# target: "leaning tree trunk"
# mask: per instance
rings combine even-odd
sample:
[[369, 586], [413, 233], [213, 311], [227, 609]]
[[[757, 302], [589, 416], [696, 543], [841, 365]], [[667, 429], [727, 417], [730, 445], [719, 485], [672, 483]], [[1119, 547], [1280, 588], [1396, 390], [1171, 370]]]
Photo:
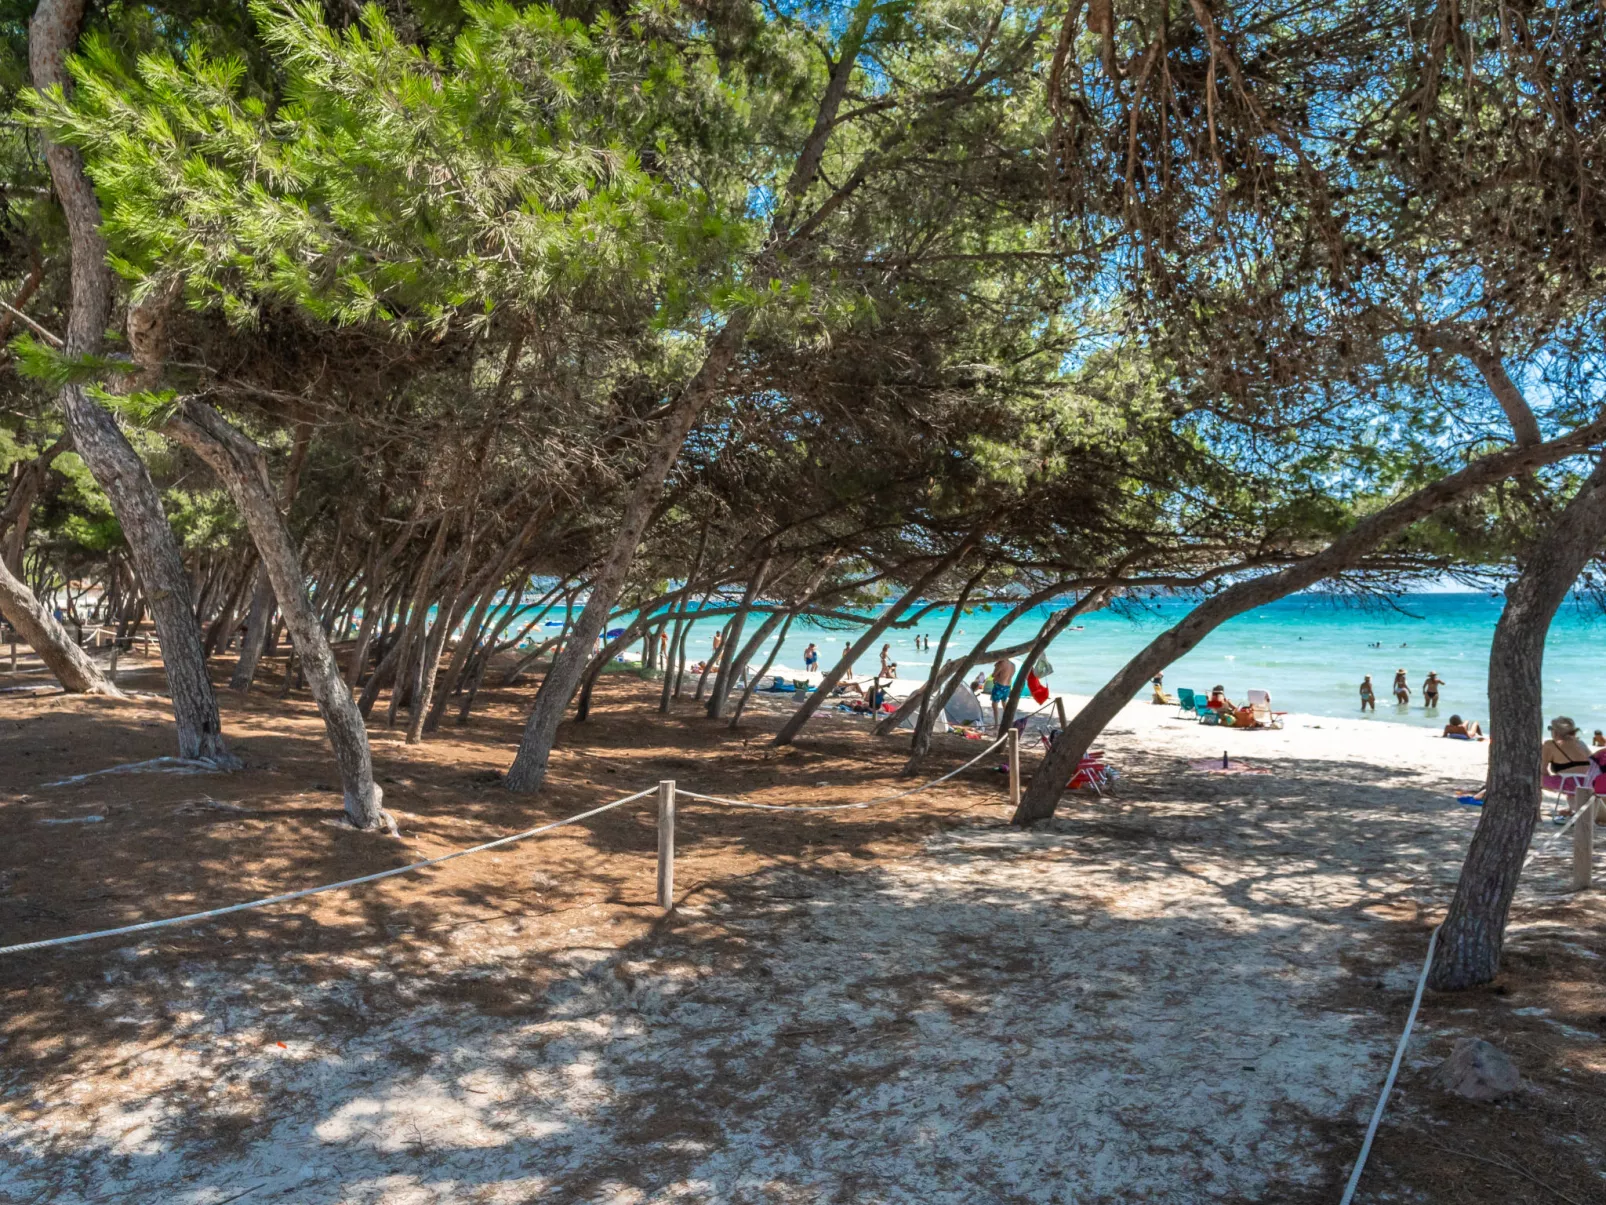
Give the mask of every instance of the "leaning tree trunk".
[[[783, 645], [797, 611], [786, 612], [784, 622], [777, 637], [760, 669], [756, 675], [750, 677], [732, 712], [728, 725], [731, 730], [737, 730], [742, 715], [759, 684], [768, 673]], [[760, 636], [767, 636], [771, 626], [768, 621], [760, 630]], [[782, 613], [776, 613], [771, 619], [779, 618]]]
[[504, 779], [508, 790], [519, 792], [535, 791], [542, 785], [558, 727], [590, 660], [591, 648], [618, 597], [667, 478], [690, 431], [706, 405], [717, 395], [745, 338], [751, 315], [746, 309], [732, 315], [712, 341], [704, 361], [674, 403], [624, 507], [618, 531], [605, 559], [591, 583], [587, 602], [563, 651], [556, 657], [543, 680], [522, 737], [519, 750]]
[[873, 622], [859, 640], [849, 647], [833, 669], [823, 676], [821, 683], [787, 720], [772, 741], [776, 747], [790, 744], [809, 719], [846, 675], [849, 669], [928, 587], [969, 551], [977, 533], [972, 533], [922, 577], [881, 616]]
[[707, 716], [714, 719], [723, 718], [724, 707], [736, 675], [745, 670], [753, 648], [740, 648], [746, 620], [766, 577], [770, 561], [766, 556], [749, 582], [737, 611], [730, 622], [727, 644], [728, 650], [718, 669], [707, 706]]
[[1506, 591], [1506, 603], [1491, 644], [1488, 685], [1491, 718], [1489, 773], [1485, 800], [1438, 943], [1428, 982], [1437, 990], [1458, 990], [1489, 982], [1499, 970], [1504, 928], [1540, 810], [1542, 738], [1542, 670], [1545, 640], [1555, 613], [1588, 563], [1606, 543], [1606, 461], [1604, 457], [1582, 488], [1529, 551], [1526, 563]]
[[383, 827], [382, 792], [374, 780], [366, 729], [308, 596], [300, 560], [272, 491], [261, 449], [224, 420], [214, 409], [196, 399], [184, 399], [165, 429], [198, 454], [211, 467], [228, 490], [247, 525], [274, 590], [296, 652], [326, 726], [342, 780], [346, 812], [353, 825], [364, 830]]
[[[158, 632], [175, 715], [180, 757], [210, 760], [221, 767], [236, 768], [241, 763], [227, 751], [179, 547], [146, 467], [107, 411], [92, 401], [79, 383], [62, 387], [60, 400], [74, 447], [106, 493], [126, 539]], [[112, 284], [97, 199], [77, 150], [47, 141], [44, 154], [66, 219], [71, 247], [71, 304], [64, 350], [69, 357], [99, 353], [112, 311]], [[40, 89], [72, 87], [65, 61], [77, 42], [85, 0], [40, 0], [29, 26], [29, 56], [33, 84]]]
[[24, 582], [14, 576], [4, 562], [0, 559], [0, 613], [42, 659], [49, 670], [69, 693], [85, 693], [120, 696], [121, 692], [104, 676], [85, 651], [72, 639], [48, 608], [42, 605]]
[[1133, 658], [1081, 708], [1039, 764], [1011, 822], [1022, 825], [1051, 817], [1075, 766], [1111, 720], [1157, 674], [1228, 619], [1320, 582], [1354, 565], [1386, 541], [1448, 503], [1516, 473], [1565, 458], [1593, 445], [1606, 435], [1606, 417], [1549, 443], [1508, 448], [1480, 458], [1466, 467], [1404, 497], [1365, 518], [1325, 548], [1283, 570], [1240, 581], [1202, 603]]

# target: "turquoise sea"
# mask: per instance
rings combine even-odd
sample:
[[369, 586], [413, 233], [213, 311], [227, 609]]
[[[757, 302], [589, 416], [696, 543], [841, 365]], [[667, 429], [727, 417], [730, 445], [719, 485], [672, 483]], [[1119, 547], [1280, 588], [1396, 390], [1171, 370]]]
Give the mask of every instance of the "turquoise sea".
[[[1208, 688], [1219, 683], [1239, 702], [1250, 687], [1269, 690], [1277, 709], [1322, 716], [1358, 716], [1361, 675], [1371, 674], [1377, 696], [1377, 721], [1440, 726], [1452, 712], [1488, 723], [1487, 662], [1489, 643], [1504, 600], [1483, 593], [1403, 594], [1390, 605], [1329, 594], [1295, 595], [1229, 621], [1165, 672], [1166, 687]], [[1082, 618], [1082, 629], [1063, 633], [1049, 648], [1052, 690], [1089, 695], [1157, 633], [1178, 620], [1193, 603], [1170, 598], [1123, 612], [1108, 610]], [[1571, 715], [1586, 732], [1606, 726], [1606, 684], [1594, 663], [1606, 648], [1606, 618], [1581, 601], [1564, 603], [1549, 634], [1543, 687], [1546, 713]], [[776, 663], [801, 670], [803, 648], [812, 641], [820, 645], [822, 666], [832, 666], [856, 633], [843, 626], [827, 627], [795, 622]], [[951, 611], [928, 613], [917, 629], [893, 630], [886, 637], [902, 677], [924, 677], [935, 654], [914, 650], [915, 630], [931, 637], [934, 650]], [[974, 641], [996, 620], [997, 613], [978, 608], [960, 618], [955, 642]], [[706, 655], [724, 619], [697, 623], [688, 648], [691, 661]], [[1445, 681], [1437, 711], [1423, 711], [1419, 689], [1430, 670]], [[1390, 689], [1396, 669], [1406, 669], [1413, 697], [1409, 708], [1395, 707]], [[1027, 615], [1010, 630], [1016, 640], [1027, 640], [1056, 606]], [[878, 665], [879, 645], [856, 666], [864, 674]]]

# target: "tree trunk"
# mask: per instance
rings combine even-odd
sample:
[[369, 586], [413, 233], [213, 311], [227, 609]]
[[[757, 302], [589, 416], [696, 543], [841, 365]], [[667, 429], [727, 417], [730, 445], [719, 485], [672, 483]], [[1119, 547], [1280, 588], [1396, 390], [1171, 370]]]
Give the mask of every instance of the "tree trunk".
[[275, 500], [260, 447], [233, 428], [214, 409], [197, 399], [186, 399], [169, 422], [167, 430], [206, 461], [227, 488], [248, 527], [276, 595], [302, 669], [306, 673], [335, 755], [342, 781], [346, 813], [352, 824], [362, 830], [384, 827], [381, 789], [375, 782], [366, 730], [306, 591], [305, 580], [296, 549]]
[[267, 643], [269, 622], [274, 608], [274, 593], [265, 567], [259, 565], [256, 574], [256, 582], [236, 665], [229, 684], [229, 689], [238, 693], [248, 693], [257, 671], [260, 660]]
[[880, 617], [872, 623], [864, 634], [847, 650], [834, 668], [826, 674], [821, 683], [784, 724], [773, 740], [773, 746], [789, 745], [806, 723], [847, 673], [849, 669], [923, 592], [946, 571], [968, 552], [977, 534], [973, 532], [923, 576]]
[[1318, 583], [1355, 565], [1383, 543], [1448, 503], [1516, 473], [1560, 460], [1594, 444], [1606, 433], [1606, 419], [1598, 419], [1566, 436], [1543, 444], [1509, 448], [1482, 457], [1466, 467], [1404, 497], [1365, 518], [1324, 549], [1284, 569], [1237, 582], [1198, 606], [1176, 625], [1159, 636], [1129, 662], [1081, 708], [1040, 763], [1012, 820], [1019, 826], [1052, 816], [1074, 767], [1110, 721], [1152, 678], [1229, 618]]
[[121, 692], [101, 672], [88, 655], [71, 637], [48, 609], [42, 605], [24, 583], [0, 559], [0, 613], [42, 659], [49, 670], [69, 693], [85, 693], [120, 696]]
[[[759, 684], [768, 673], [784, 642], [797, 611], [786, 612], [779, 633], [757, 675], [750, 677], [731, 715], [728, 726], [732, 730], [736, 730], [742, 715], [752, 695]], [[774, 620], [781, 618], [782, 613], [777, 612], [762, 625], [757, 639], [761, 640], [772, 628]]]
[[425, 723], [432, 705], [445, 640], [461, 618], [462, 595], [473, 544], [471, 538], [464, 547], [455, 581], [438, 608], [436, 625], [425, 643], [418, 690], [412, 702], [405, 744], [416, 744], [421, 741]]
[[749, 582], [737, 611], [730, 622], [725, 655], [718, 670], [707, 707], [707, 717], [715, 719], [722, 718], [726, 701], [737, 674], [745, 671], [749, 658], [756, 647], [739, 648], [746, 619], [763, 584], [771, 561], [766, 557]]
[[600, 633], [625, 580], [667, 478], [690, 431], [706, 405], [717, 396], [745, 338], [751, 315], [746, 309], [732, 314], [712, 341], [704, 361], [675, 402], [624, 507], [618, 532], [594, 580], [572, 637], [543, 680], [515, 758], [506, 775], [505, 786], [515, 792], [535, 791], [542, 785], [557, 730], [589, 660], [591, 644]]
[[[109, 413], [90, 399], [81, 384], [64, 385], [59, 397], [74, 447], [106, 493], [126, 539], [160, 637], [175, 717], [181, 757], [208, 760], [225, 769], [241, 764], [228, 751], [206, 665], [180, 550], [146, 467]], [[76, 149], [46, 142], [45, 155], [66, 220], [71, 244], [71, 304], [64, 351], [75, 356], [99, 353], [111, 315], [112, 285], [97, 199]], [[29, 26], [29, 57], [34, 86], [72, 88], [65, 60], [76, 45], [85, 0], [40, 0]]]
[[1437, 945], [1429, 981], [1435, 990], [1460, 990], [1491, 981], [1498, 972], [1505, 925], [1541, 806], [1542, 670], [1545, 640], [1555, 613], [1588, 563], [1606, 543], [1606, 461], [1604, 457], [1584, 485], [1552, 524], [1548, 532], [1527, 549], [1527, 562], [1506, 591], [1506, 603], [1491, 644], [1488, 687], [1491, 716], [1489, 774], [1484, 804]]

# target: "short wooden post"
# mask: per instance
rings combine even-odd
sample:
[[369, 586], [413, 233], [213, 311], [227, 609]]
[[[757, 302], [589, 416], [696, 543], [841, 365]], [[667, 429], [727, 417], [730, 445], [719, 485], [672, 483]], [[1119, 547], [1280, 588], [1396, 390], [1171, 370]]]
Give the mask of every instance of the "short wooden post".
[[115, 687], [117, 674], [117, 665], [121, 650], [117, 644], [113, 642], [110, 650], [108, 664], [108, 679]]
[[1008, 756], [1009, 798], [1011, 807], [1018, 808], [1021, 801], [1020, 729], [1011, 726], [1006, 735], [1006, 748]]
[[674, 827], [676, 800], [676, 780], [661, 780], [658, 787], [658, 846], [657, 897], [659, 906], [666, 911], [674, 910]]
[[1054, 702], [1058, 717], [1061, 730], [1063, 731], [1068, 728], [1068, 721], [1063, 699], [1056, 695]]
[[143, 637], [143, 653], [145, 657], [150, 658], [150, 636], [147, 632]]
[[1591, 883], [1593, 848], [1593, 838], [1596, 810], [1600, 805], [1595, 799], [1591, 789], [1586, 786], [1576, 789], [1573, 798], [1573, 809], [1575, 817], [1573, 828], [1573, 865], [1572, 886], [1575, 891], [1587, 890]]

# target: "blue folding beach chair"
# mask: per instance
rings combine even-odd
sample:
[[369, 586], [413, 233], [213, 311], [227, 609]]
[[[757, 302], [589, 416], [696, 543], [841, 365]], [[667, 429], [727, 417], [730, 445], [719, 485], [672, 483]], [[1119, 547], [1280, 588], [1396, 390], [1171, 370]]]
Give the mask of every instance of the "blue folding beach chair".
[[1220, 720], [1219, 714], [1209, 707], [1207, 693], [1200, 692], [1195, 695], [1195, 711], [1200, 722], [1207, 724], [1219, 724]]
[[1179, 718], [1183, 716], [1193, 716], [1195, 712], [1195, 692], [1187, 688], [1178, 688], [1177, 692], [1178, 710]]

